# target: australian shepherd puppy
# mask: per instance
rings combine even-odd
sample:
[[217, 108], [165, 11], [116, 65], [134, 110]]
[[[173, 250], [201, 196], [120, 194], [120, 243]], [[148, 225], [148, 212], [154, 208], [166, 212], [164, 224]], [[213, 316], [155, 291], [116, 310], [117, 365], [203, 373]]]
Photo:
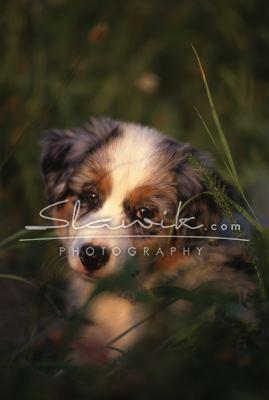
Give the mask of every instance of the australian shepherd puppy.
[[[91, 120], [82, 127], [66, 130], [52, 130], [47, 132], [42, 142], [42, 168], [48, 198], [61, 242], [60, 253], [65, 253], [71, 270], [70, 279], [69, 310], [83, 306], [88, 302], [87, 313], [88, 321], [78, 335], [73, 347], [74, 357], [80, 361], [91, 361], [96, 359], [96, 352], [100, 351], [97, 359], [107, 360], [117, 354], [116, 348], [124, 352], [149, 330], [149, 324], [139, 324], [151, 312], [145, 305], [110, 291], [103, 291], [88, 301], [100, 279], [121, 270], [131, 257], [139, 267], [136, 278], [146, 290], [167, 281], [186, 289], [194, 289], [207, 282], [217, 283], [223, 288], [236, 291], [244, 295], [253, 289], [253, 284], [245, 272], [238, 265], [244, 265], [242, 245], [227, 238], [228, 233], [219, 231], [224, 218], [223, 213], [205, 186], [202, 174], [190, 159], [195, 159], [216, 177], [216, 173], [208, 156], [196, 150], [189, 144], [178, 142], [163, 135], [155, 129], [105, 118]], [[179, 301], [173, 312], [180, 312], [189, 306], [183, 301]], [[137, 325], [136, 329], [129, 328]]]

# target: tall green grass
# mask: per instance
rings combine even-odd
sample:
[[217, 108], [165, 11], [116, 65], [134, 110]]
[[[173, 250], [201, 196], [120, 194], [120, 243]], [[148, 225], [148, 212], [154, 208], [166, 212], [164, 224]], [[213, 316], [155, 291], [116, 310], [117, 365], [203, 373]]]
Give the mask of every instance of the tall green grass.
[[199, 118], [200, 118], [206, 131], [210, 138], [213, 144], [220, 156], [223, 161], [229, 176], [230, 176], [232, 182], [242, 197], [247, 206], [248, 210], [241, 209], [244, 216], [248, 219], [250, 223], [254, 225], [259, 232], [263, 232], [263, 228], [247, 198], [244, 191], [239, 178], [229, 145], [224, 132], [217, 112], [214, 103], [203, 66], [199, 56], [194, 46], [191, 46], [197, 59], [198, 65], [200, 70], [206, 93], [210, 108], [213, 121], [215, 125], [216, 132], [211, 132], [208, 126], [199, 112], [195, 107], [195, 109]]

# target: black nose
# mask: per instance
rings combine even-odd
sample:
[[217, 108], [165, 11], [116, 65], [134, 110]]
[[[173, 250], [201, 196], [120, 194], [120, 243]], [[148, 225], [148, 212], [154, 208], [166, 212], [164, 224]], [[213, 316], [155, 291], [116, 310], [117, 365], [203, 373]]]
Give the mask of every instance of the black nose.
[[99, 246], [95, 246], [91, 244], [84, 244], [81, 248], [79, 254], [79, 256], [80, 260], [84, 267], [87, 272], [92, 272], [99, 269], [103, 266], [108, 262], [110, 256], [110, 252], [107, 248]]

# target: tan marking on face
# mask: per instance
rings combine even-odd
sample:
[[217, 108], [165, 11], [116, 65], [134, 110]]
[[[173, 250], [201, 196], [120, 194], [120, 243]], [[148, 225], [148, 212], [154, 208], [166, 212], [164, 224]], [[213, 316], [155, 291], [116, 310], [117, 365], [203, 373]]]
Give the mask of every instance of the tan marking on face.
[[129, 202], [133, 205], [142, 205], [145, 201], [149, 201], [152, 198], [159, 197], [160, 193], [159, 189], [155, 186], [148, 185], [144, 185], [136, 188], [132, 190], [128, 196]]
[[[176, 190], [174, 186], [169, 184], [161, 186], [159, 185], [152, 185], [148, 184], [136, 188], [129, 193], [126, 200], [129, 202], [130, 206], [133, 210], [137, 210], [142, 207], [153, 209], [155, 213], [153, 221], [159, 222], [163, 221], [163, 225], [170, 225], [173, 221], [173, 219], [176, 213], [177, 205], [177, 195]], [[168, 233], [165, 227], [166, 233]]]
[[103, 201], [108, 197], [111, 192], [112, 188], [112, 182], [111, 175], [108, 170], [105, 166], [107, 166], [107, 161], [102, 152], [89, 157], [83, 164], [78, 172], [73, 178], [71, 184], [71, 188], [74, 192], [79, 193], [88, 187], [95, 187], [102, 196]]

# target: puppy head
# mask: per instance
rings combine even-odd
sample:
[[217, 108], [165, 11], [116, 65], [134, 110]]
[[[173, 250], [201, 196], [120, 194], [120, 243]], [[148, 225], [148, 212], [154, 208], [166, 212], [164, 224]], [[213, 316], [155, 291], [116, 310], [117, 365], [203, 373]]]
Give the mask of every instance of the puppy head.
[[[93, 119], [84, 127], [63, 131], [55, 130], [48, 132], [42, 142], [42, 169], [49, 201], [51, 203], [63, 202], [53, 208], [53, 217], [70, 221], [67, 227], [58, 229], [58, 232], [67, 248], [69, 263], [73, 269], [85, 275], [104, 276], [125, 262], [127, 256], [136, 254], [140, 257], [145, 256], [149, 262], [153, 249], [169, 247], [169, 235], [186, 235], [187, 230], [179, 232], [173, 227], [180, 202], [184, 203], [193, 197], [194, 199], [184, 210], [184, 216], [187, 214], [195, 220], [195, 225], [204, 224], [207, 228], [210, 223], [220, 217], [220, 213], [213, 201], [207, 196], [202, 196], [204, 189], [201, 175], [189, 162], [189, 154], [198, 158], [207, 165], [211, 164], [207, 158], [187, 144], [179, 143], [169, 139], [153, 129], [134, 124], [118, 122], [108, 119]], [[182, 243], [182, 238], [173, 238]], [[145, 254], [145, 248], [151, 250]]]

